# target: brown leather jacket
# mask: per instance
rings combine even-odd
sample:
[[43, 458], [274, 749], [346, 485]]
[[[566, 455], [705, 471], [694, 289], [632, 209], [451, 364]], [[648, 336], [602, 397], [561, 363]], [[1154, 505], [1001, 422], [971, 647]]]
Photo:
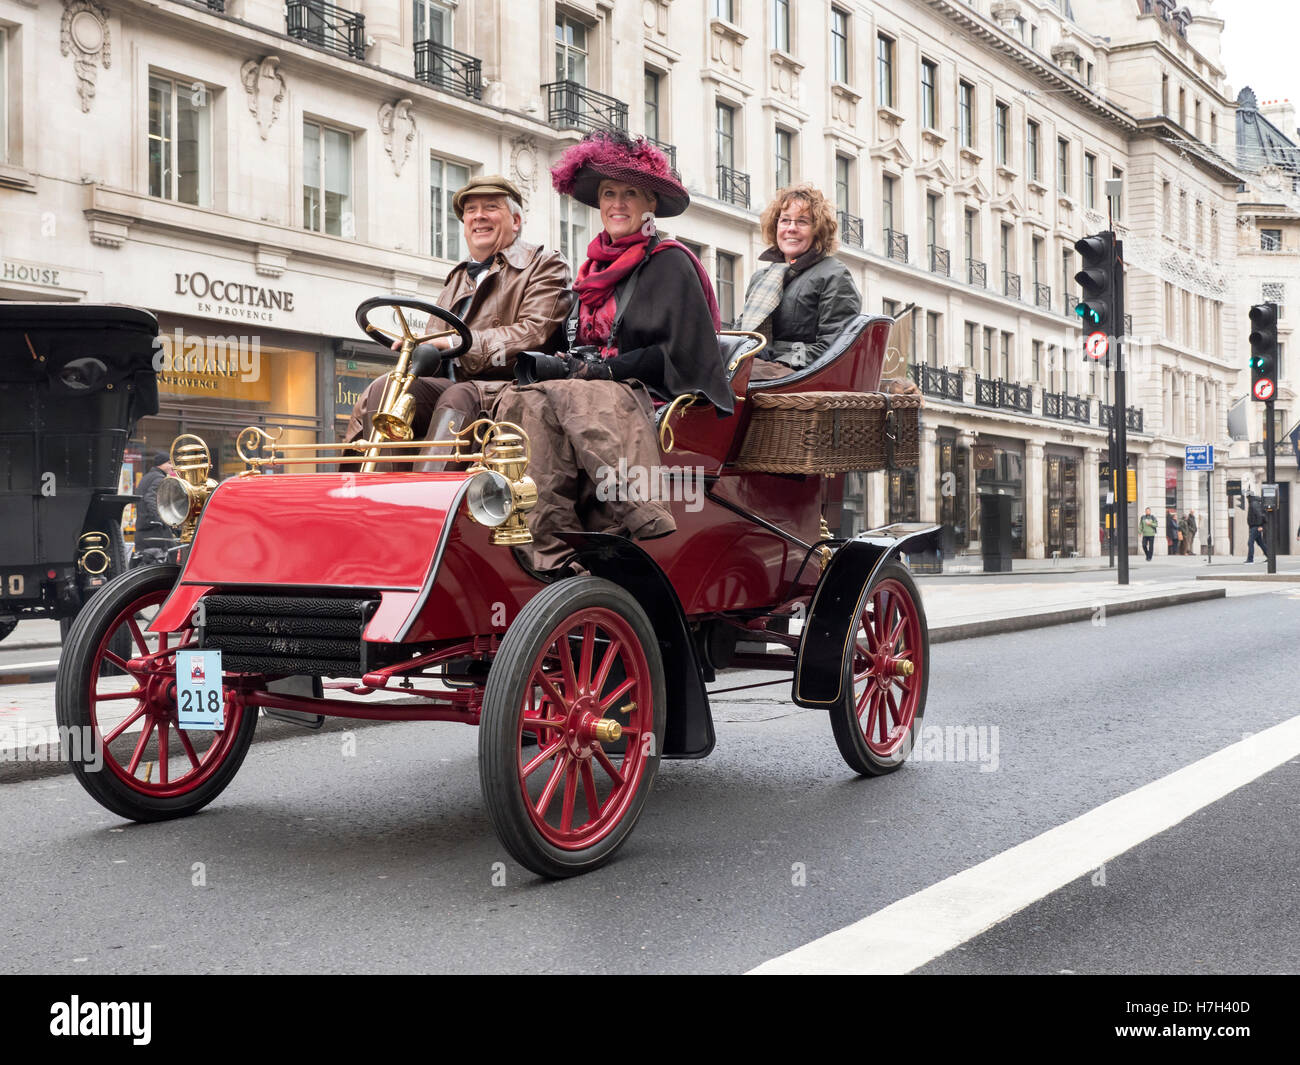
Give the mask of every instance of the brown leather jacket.
[[454, 267], [436, 301], [439, 306], [452, 308], [467, 295], [473, 294], [464, 318], [473, 335], [473, 345], [458, 359], [458, 378], [513, 379], [516, 354], [525, 350], [554, 350], [562, 335], [560, 328], [569, 313], [571, 272], [562, 254], [518, 240], [495, 255], [493, 265], [480, 276], [476, 285], [468, 277], [466, 261]]

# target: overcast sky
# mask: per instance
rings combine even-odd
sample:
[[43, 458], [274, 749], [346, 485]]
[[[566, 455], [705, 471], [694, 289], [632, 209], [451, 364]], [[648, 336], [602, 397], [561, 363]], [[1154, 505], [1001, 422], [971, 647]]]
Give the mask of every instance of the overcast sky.
[[1300, 2], [1296, 0], [1216, 0], [1213, 11], [1225, 21], [1222, 45], [1227, 77], [1234, 95], [1247, 85], [1251, 86], [1260, 100], [1289, 99], [1300, 108]]

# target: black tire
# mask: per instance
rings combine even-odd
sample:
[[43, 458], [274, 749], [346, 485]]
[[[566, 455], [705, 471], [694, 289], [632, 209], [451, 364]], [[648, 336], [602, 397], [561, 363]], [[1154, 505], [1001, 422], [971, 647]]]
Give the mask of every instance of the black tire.
[[[661, 655], [653, 626], [637, 601], [626, 590], [604, 579], [586, 576], [566, 579], [548, 586], [530, 600], [506, 633], [485, 685], [479, 742], [479, 771], [484, 801], [497, 834], [512, 857], [536, 874], [561, 879], [593, 870], [608, 861], [629, 836], [643, 808], [658, 767], [666, 718], [666, 693]], [[598, 623], [593, 633], [605, 632], [607, 641], [598, 664], [593, 651], [589, 664], [591, 689], [583, 688], [581, 661], [582, 634], [578, 636], [575, 675], [579, 696], [555, 720], [576, 720], [583, 698], [590, 712], [627, 683], [633, 692], [651, 691], [649, 714], [642, 699], [601, 714], [627, 714], [629, 731], [635, 724], [642, 740], [630, 743], [631, 732], [608, 744], [591, 742], [592, 752], [582, 756], [582, 730], [569, 742], [564, 731], [556, 728], [557, 740], [538, 743], [541, 750], [522, 746], [525, 702], [535, 699], [534, 667], [544, 668], [546, 651], [562, 646], [555, 634], [567, 620], [591, 616], [590, 611], [604, 612], [614, 627]], [[546, 748], [574, 742], [576, 755], [563, 748], [543, 762], [557, 776], [565, 759], [577, 781], [574, 786], [589, 804], [588, 780], [611, 788], [602, 810], [596, 798], [597, 816], [582, 812], [589, 820], [572, 830], [579, 836], [588, 829], [593, 842], [587, 847], [580, 839], [555, 841], [570, 830], [550, 825], [548, 838], [534, 821], [524, 767], [545, 755]], [[636, 781], [617, 792], [611, 775], [596, 776], [602, 759], [624, 758], [617, 769], [640, 774]], [[621, 628], [620, 655], [605, 671], [605, 682], [595, 687], [611, 634]], [[537, 815], [544, 821], [551, 809], [545, 805]], [[622, 643], [636, 643], [623, 656]], [[565, 699], [575, 694], [556, 688]], [[573, 655], [574, 640], [565, 640]], [[575, 797], [570, 808], [577, 814]]]
[[[862, 673], [853, 666], [867, 664], [855, 652], [845, 664], [841, 699], [830, 711], [832, 730], [841, 755], [850, 768], [863, 776], [880, 776], [896, 771], [904, 764], [914, 745], [923, 720], [929, 678], [929, 638], [927, 622], [920, 596], [910, 572], [902, 563], [892, 559], [876, 572], [869, 587], [863, 589], [856, 608], [859, 627], [865, 618], [875, 618], [876, 596], [884, 592], [885, 610], [892, 615], [891, 599], [897, 598], [896, 606], [901, 609], [904, 597], [908, 602], [906, 609], [914, 612], [894, 646], [898, 657], [913, 661], [913, 674], [903, 679], [895, 677], [881, 688], [882, 695], [876, 696], [881, 713], [886, 713], [885, 692], [901, 696], [896, 701], [901, 711], [904, 698], [909, 708], [905, 733], [886, 742], [877, 733], [870, 742], [861, 719], [872, 720], [870, 703], [860, 717], [859, 706], [870, 685], [879, 684], [876, 678], [881, 673], [875, 667], [862, 688]], [[892, 738], [893, 732], [887, 717], [885, 726]]]
[[[110, 747], [105, 746], [91, 706], [90, 694], [99, 678], [122, 675], [116, 668], [97, 677], [98, 656], [98, 649], [110, 629], [125, 629], [128, 641], [135, 646], [125, 620], [130, 605], [171, 591], [179, 575], [179, 566], [159, 565], [130, 570], [102, 587], [76, 618], [61, 656], [56, 679], [56, 714], [60, 727], [79, 730], [80, 737], [93, 736], [94, 749], [87, 750], [85, 742], [68, 748], [68, 761], [81, 784], [92, 797], [117, 815], [139, 822], [153, 822], [191, 815], [216, 798], [230, 782], [241, 765], [253, 738], [258, 716], [255, 706], [240, 708], [238, 723], [230, 723], [231, 706], [227, 705], [227, 730], [212, 734], [212, 745], [204, 748], [193, 786], [168, 795], [149, 794], [145, 782], [132, 787], [112, 766], [121, 768]], [[175, 691], [149, 705], [175, 711]], [[175, 747], [168, 746], [172, 757], [181, 749], [179, 738]], [[164, 731], [168, 737], [175, 728], [174, 719]], [[103, 760], [96, 770], [96, 752]], [[109, 639], [110, 651], [116, 641]]]

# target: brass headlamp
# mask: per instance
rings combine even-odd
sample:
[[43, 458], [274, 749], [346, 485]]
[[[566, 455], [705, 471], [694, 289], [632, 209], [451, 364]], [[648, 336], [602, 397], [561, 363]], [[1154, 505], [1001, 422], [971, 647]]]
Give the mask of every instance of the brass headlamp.
[[208, 446], [199, 436], [185, 434], [174, 439], [170, 453], [170, 461], [177, 476], [165, 478], [158, 487], [157, 504], [160, 518], [166, 524], [180, 527], [180, 539], [185, 542], [192, 541], [199, 516], [206, 501], [218, 484], [210, 477], [211, 461]]
[[467, 504], [471, 519], [493, 528], [491, 542], [495, 545], [516, 546], [531, 543], [532, 537], [523, 515], [536, 506], [538, 495], [536, 484], [525, 472], [529, 459], [527, 435], [519, 426], [506, 422], [490, 423], [484, 434], [482, 445], [482, 457], [470, 471], [474, 476], [467, 492]]

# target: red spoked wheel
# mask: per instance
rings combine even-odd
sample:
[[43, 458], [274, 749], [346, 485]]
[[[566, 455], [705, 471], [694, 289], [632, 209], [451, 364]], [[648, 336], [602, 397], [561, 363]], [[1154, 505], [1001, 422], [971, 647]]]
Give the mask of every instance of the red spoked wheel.
[[657, 769], [666, 713], [662, 663], [653, 628], [639, 604], [619, 586], [598, 578], [584, 577], [557, 582], [533, 598], [507, 632], [485, 686], [479, 748], [480, 774], [484, 798], [499, 837], [516, 860], [541, 876], [564, 877], [593, 869], [608, 860], [627, 837], [638, 818]]
[[856, 631], [846, 666], [841, 700], [831, 711], [832, 727], [839, 750], [849, 766], [862, 775], [880, 775], [899, 769], [910, 753], [924, 713], [928, 683], [929, 633], [917, 586], [905, 566], [894, 560], [879, 569], [860, 602]]
[[[208, 732], [178, 728], [175, 677], [176, 652], [194, 643], [192, 629], [172, 634], [148, 633], [148, 624], [172, 589], [179, 574], [178, 566], [164, 565], [132, 570], [104, 586], [76, 619], [61, 657], [56, 683], [56, 708], [59, 724], [71, 732], [64, 751], [82, 785], [100, 803], [117, 814], [138, 821], [156, 821], [192, 814], [214, 799], [230, 782], [247, 752], [256, 724], [257, 710], [232, 689], [225, 689], [224, 730]], [[116, 652], [124, 643], [130, 647], [129, 658]]]

